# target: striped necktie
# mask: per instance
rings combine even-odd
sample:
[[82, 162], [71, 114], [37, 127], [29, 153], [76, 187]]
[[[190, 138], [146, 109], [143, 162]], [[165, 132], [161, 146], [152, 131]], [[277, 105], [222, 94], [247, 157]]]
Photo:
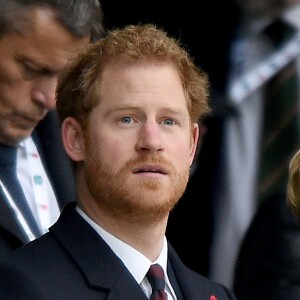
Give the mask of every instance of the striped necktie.
[[165, 286], [165, 282], [164, 273], [162, 267], [158, 264], [153, 264], [155, 265], [151, 265], [146, 275], [147, 278], [152, 288], [152, 293], [150, 299], [151, 300], [167, 300], [167, 295], [165, 291], [164, 292]]

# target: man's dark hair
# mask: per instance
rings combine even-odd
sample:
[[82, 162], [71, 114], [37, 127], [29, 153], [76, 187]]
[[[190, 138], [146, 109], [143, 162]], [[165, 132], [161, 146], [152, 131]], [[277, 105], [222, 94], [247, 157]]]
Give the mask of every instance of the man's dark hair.
[[21, 32], [27, 21], [28, 13], [32, 8], [48, 8], [53, 10], [56, 14], [57, 19], [64, 27], [75, 35], [81, 37], [91, 35], [91, 41], [98, 40], [104, 34], [103, 21], [103, 13], [99, 0], [0, 0], [0, 38], [6, 34], [13, 31], [17, 31]]

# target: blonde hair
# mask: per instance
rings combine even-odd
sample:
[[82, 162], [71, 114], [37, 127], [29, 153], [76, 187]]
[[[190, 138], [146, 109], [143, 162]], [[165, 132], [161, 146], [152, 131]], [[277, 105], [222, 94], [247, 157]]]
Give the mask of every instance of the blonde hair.
[[296, 217], [300, 220], [300, 148], [294, 155], [291, 160], [289, 166], [289, 175], [287, 189], [288, 203], [289, 205]]

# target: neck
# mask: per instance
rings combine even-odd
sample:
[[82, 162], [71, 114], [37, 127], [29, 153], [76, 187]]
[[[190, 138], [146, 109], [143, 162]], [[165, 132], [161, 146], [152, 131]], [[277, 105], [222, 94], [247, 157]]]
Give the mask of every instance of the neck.
[[130, 220], [121, 219], [108, 215], [97, 207], [91, 207], [80, 203], [79, 205], [82, 210], [96, 223], [108, 232], [132, 247], [141, 253], [151, 261], [155, 261], [159, 255], [163, 246], [164, 238], [167, 224], [168, 216], [167, 216], [162, 220], [151, 224], [147, 223], [148, 224], [135, 223]]

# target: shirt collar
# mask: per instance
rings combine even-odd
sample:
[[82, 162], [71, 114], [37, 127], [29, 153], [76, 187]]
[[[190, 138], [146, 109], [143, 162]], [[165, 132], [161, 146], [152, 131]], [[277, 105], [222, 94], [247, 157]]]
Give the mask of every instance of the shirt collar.
[[101, 227], [92, 220], [77, 206], [76, 209], [81, 216], [86, 220], [103, 239], [110, 247], [117, 256], [122, 260], [124, 264], [139, 284], [141, 283], [145, 276], [151, 264], [157, 263], [161, 265], [164, 270], [165, 275], [167, 275], [167, 267], [168, 247], [166, 237], [164, 237], [164, 241], [162, 249], [160, 254], [158, 258], [155, 262], [152, 262], [141, 253], [129, 245], [125, 243], [108, 232]]

